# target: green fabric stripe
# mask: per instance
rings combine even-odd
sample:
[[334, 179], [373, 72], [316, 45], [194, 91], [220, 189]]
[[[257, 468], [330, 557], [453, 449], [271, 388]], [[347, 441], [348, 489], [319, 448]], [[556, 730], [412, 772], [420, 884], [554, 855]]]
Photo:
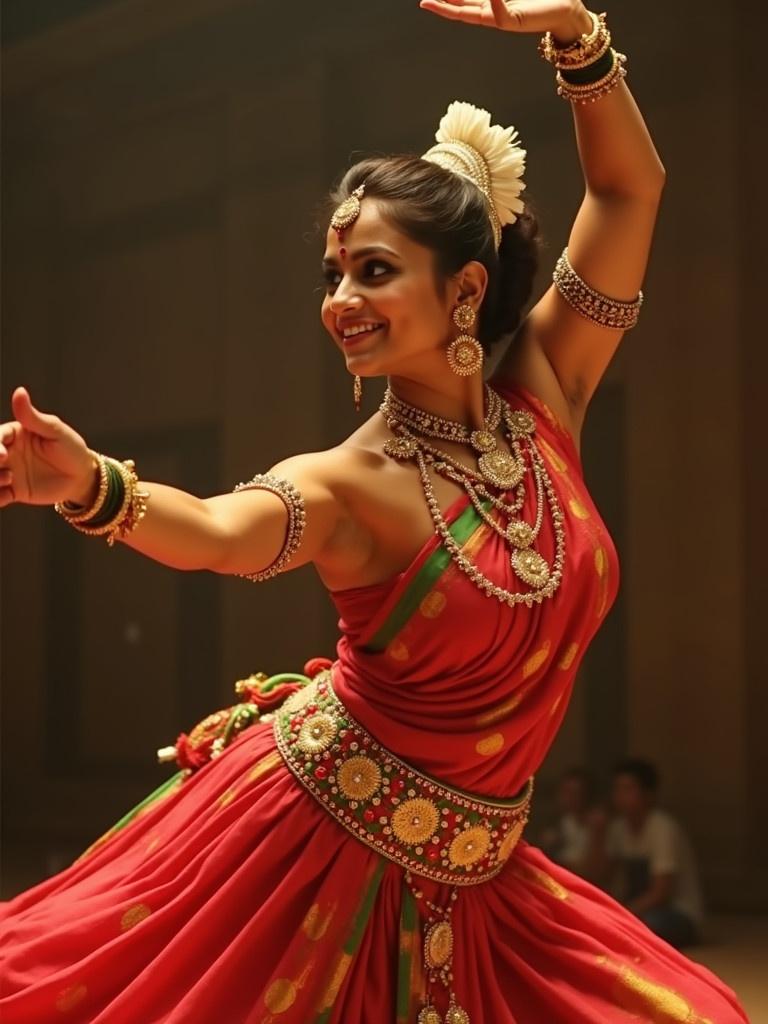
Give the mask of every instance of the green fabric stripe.
[[409, 934], [413, 936], [410, 950], [404, 949], [400, 945], [398, 965], [398, 984], [396, 1009], [397, 1013], [397, 1024], [409, 1024], [414, 951], [419, 940], [418, 917], [415, 899], [409, 886], [403, 881], [400, 923], [400, 935]]
[[353, 920], [352, 928], [343, 947], [344, 953], [353, 954], [357, 951], [360, 943], [377, 894], [384, 870], [388, 862], [380, 857], [370, 883], [363, 899]]
[[[346, 940], [342, 948], [343, 954], [354, 955], [360, 944], [377, 895], [383, 873], [388, 862], [385, 858], [379, 857], [370, 882], [353, 918], [351, 927]], [[314, 1024], [328, 1024], [334, 1007], [331, 1005], [323, 1009], [314, 1019]]]
[[[442, 573], [451, 562], [451, 554], [440, 544], [427, 560], [411, 582], [385, 622], [364, 648], [369, 651], [382, 651], [405, 625], [416, 610], [424, 596], [433, 588]], [[464, 511], [450, 526], [450, 532], [459, 545], [463, 545], [482, 522], [482, 518], [471, 503]], [[492, 507], [489, 500], [482, 504], [487, 511]]]
[[161, 798], [184, 775], [183, 771], [179, 771], [151, 793], [142, 801], [121, 818], [109, 831], [110, 835], [119, 831], [129, 824], [141, 811]]

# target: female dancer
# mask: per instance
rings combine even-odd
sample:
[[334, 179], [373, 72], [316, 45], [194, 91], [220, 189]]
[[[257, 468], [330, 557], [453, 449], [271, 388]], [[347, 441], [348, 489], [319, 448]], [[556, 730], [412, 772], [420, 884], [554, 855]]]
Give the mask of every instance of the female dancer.
[[[487, 112], [453, 103], [425, 157], [369, 159], [348, 170], [337, 192], [326, 245], [323, 322], [360, 389], [362, 377], [387, 376], [389, 386], [379, 412], [334, 449], [289, 458], [230, 493], [203, 500], [165, 485], [140, 481], [133, 465], [95, 454], [71, 427], [35, 408], [23, 387], [13, 393], [14, 420], [0, 426], [0, 503], [52, 504], [78, 530], [122, 542], [172, 567], [245, 575], [259, 581], [312, 561], [342, 615], [336, 661], [306, 665], [306, 675], [255, 676], [239, 685], [242, 703], [208, 718], [172, 748], [181, 770], [66, 870], [9, 903], [4, 913], [5, 985], [0, 1007], [5, 1024], [44, 1022], [226, 1024], [407, 1024], [618, 1024], [629, 1021], [735, 1024], [746, 1019], [734, 996], [717, 978], [667, 946], [607, 896], [551, 862], [522, 839], [536, 771], [561, 722], [579, 661], [617, 591], [616, 554], [582, 481], [577, 440], [588, 402], [624, 330], [633, 325], [664, 173], [630, 93], [605, 23], [575, 0], [423, 2], [435, 14], [521, 32], [545, 32], [542, 53], [556, 66], [560, 92], [573, 103], [587, 192], [551, 287], [519, 327], [535, 265], [535, 224], [522, 199], [524, 154], [513, 130], [492, 126]], [[483, 358], [495, 341], [520, 328], [488, 387], [483, 383]]]

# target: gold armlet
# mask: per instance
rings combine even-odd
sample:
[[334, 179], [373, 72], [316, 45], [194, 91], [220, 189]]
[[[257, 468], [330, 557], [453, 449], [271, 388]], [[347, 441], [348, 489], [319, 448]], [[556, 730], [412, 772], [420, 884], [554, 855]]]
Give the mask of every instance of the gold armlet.
[[293, 484], [272, 474], [258, 474], [249, 481], [238, 484], [232, 492], [249, 489], [262, 489], [271, 491], [282, 499], [288, 512], [288, 525], [283, 548], [273, 563], [265, 569], [252, 573], [236, 573], [236, 575], [254, 582], [261, 582], [272, 578], [282, 572], [288, 562], [300, 545], [305, 527], [305, 502], [303, 497]]
[[576, 312], [599, 326], [624, 331], [628, 330], [636, 325], [644, 297], [641, 290], [635, 300], [629, 302], [608, 297], [590, 287], [574, 270], [569, 261], [566, 247], [557, 262], [553, 275], [553, 281], [562, 296]]

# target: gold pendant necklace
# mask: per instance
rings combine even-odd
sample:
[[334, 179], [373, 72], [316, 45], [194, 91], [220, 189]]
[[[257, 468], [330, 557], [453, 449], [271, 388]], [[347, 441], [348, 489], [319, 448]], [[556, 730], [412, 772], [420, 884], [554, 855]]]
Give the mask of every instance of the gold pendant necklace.
[[[487, 415], [483, 430], [470, 432], [463, 424], [441, 419], [394, 398], [389, 390], [380, 409], [395, 437], [384, 444], [384, 453], [400, 461], [414, 460], [417, 464], [424, 493], [436, 531], [454, 561], [484, 593], [510, 605], [524, 603], [529, 607], [553, 595], [562, 579], [565, 556], [565, 540], [562, 512], [544, 461], [534, 440], [535, 422], [531, 414], [513, 409], [491, 389], [487, 388]], [[439, 506], [429, 475], [428, 466], [464, 488], [479, 515], [511, 547], [510, 564], [516, 577], [532, 589], [528, 592], [511, 591], [492, 582], [466, 557], [452, 535]], [[495, 450], [483, 454], [503, 456], [492, 433], [502, 421], [511, 452], [508, 458], [515, 472], [495, 471], [491, 480], [489, 466], [484, 472], [478, 459], [479, 474], [418, 434], [421, 429], [428, 436], [470, 445], [477, 451], [479, 445], [488, 445], [487, 439], [476, 435], [489, 434]], [[542, 527], [545, 505], [549, 510], [555, 541], [555, 557], [552, 565], [533, 547]], [[534, 477], [536, 491], [536, 520], [531, 524], [519, 517], [525, 500], [525, 476], [528, 471]], [[502, 490], [517, 489], [517, 496], [511, 504], [487, 490], [488, 483]], [[487, 510], [483, 498], [507, 521], [504, 525]]]

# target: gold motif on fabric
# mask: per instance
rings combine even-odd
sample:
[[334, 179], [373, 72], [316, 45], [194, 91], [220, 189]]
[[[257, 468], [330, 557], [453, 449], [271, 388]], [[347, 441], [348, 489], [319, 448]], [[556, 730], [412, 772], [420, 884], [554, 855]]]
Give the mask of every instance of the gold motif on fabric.
[[300, 689], [288, 697], [284, 702], [282, 706], [283, 709], [292, 713], [308, 705], [313, 700], [313, 692], [310, 687], [305, 686]]
[[314, 714], [303, 723], [296, 744], [304, 753], [311, 754], [322, 752], [332, 745], [337, 733], [337, 723], [333, 717], [322, 712]]
[[272, 983], [267, 990], [264, 996], [264, 1002], [269, 1011], [276, 1014], [282, 1013], [289, 1009], [295, 1001], [297, 994], [296, 986], [293, 981], [287, 978], [279, 978]]
[[488, 850], [491, 840], [490, 834], [484, 826], [475, 826], [466, 829], [454, 838], [449, 849], [449, 860], [455, 865], [465, 867], [473, 864], [482, 859]]
[[569, 645], [560, 659], [558, 663], [558, 668], [565, 671], [571, 668], [574, 661], [579, 650], [579, 644], [574, 642]]
[[515, 848], [524, 830], [525, 824], [520, 822], [511, 829], [502, 842], [497, 853], [497, 859], [500, 863], [504, 863], [510, 856]]
[[282, 759], [278, 751], [272, 751], [259, 760], [252, 768], [247, 777], [247, 782], [252, 782], [257, 780], [277, 766], [282, 763]]
[[143, 903], [139, 903], [128, 909], [122, 916], [120, 926], [122, 931], [127, 931], [134, 927], [149, 917], [151, 913], [149, 906]]
[[405, 643], [398, 639], [394, 639], [385, 650], [389, 657], [396, 661], [407, 661], [410, 657], [410, 652]]
[[346, 797], [356, 800], [366, 800], [373, 796], [379, 789], [381, 784], [381, 772], [377, 764], [368, 757], [361, 755], [349, 758], [340, 768], [337, 775], [339, 787]]
[[56, 1006], [57, 1010], [63, 1013], [67, 1013], [82, 1001], [88, 995], [88, 990], [86, 984], [74, 984], [61, 992], [56, 999]]
[[423, 598], [419, 606], [421, 614], [426, 618], [431, 619], [437, 618], [444, 610], [447, 604], [447, 599], [444, 593], [440, 591], [432, 591]]
[[526, 679], [535, 674], [547, 660], [551, 649], [551, 641], [547, 640], [538, 651], [535, 652], [531, 657], [527, 659], [523, 667], [522, 677]]
[[323, 912], [319, 903], [314, 903], [306, 915], [302, 923], [302, 929], [309, 939], [313, 941], [319, 941], [325, 934], [333, 918], [336, 908], [335, 902]]
[[400, 840], [409, 845], [414, 845], [422, 843], [429, 839], [436, 831], [439, 821], [439, 812], [435, 804], [430, 800], [415, 798], [406, 801], [395, 810], [392, 816], [392, 828], [395, 834]]
[[586, 520], [590, 518], [590, 514], [587, 508], [576, 498], [569, 499], [569, 507], [573, 515], [580, 520]]
[[383, 747], [353, 718], [333, 690], [331, 673], [325, 670], [309, 684], [303, 706], [290, 712], [284, 705], [274, 714], [273, 727], [279, 752], [291, 772], [344, 828], [388, 859], [417, 874], [457, 886], [476, 884], [497, 875], [503, 864], [498, 851], [510, 852], [517, 838], [507, 839], [512, 831], [518, 839], [528, 817], [533, 784], [532, 777], [515, 797], [508, 799], [485, 798], [448, 787], [412, 768]]
[[702, 1017], [681, 994], [670, 988], [652, 980], [629, 966], [600, 955], [596, 957], [596, 962], [610, 971], [615, 977], [616, 1002], [633, 1015], [641, 1016], [651, 1024], [715, 1024], [711, 1019]]
[[498, 732], [485, 737], [477, 742], [475, 746], [476, 752], [484, 756], [490, 756], [499, 752], [505, 746], [504, 735]]
[[537, 868], [516, 862], [512, 867], [512, 869], [516, 875], [526, 882], [533, 882], [548, 892], [554, 897], [560, 900], [564, 901], [568, 899], [570, 894], [563, 886], [545, 872]]

